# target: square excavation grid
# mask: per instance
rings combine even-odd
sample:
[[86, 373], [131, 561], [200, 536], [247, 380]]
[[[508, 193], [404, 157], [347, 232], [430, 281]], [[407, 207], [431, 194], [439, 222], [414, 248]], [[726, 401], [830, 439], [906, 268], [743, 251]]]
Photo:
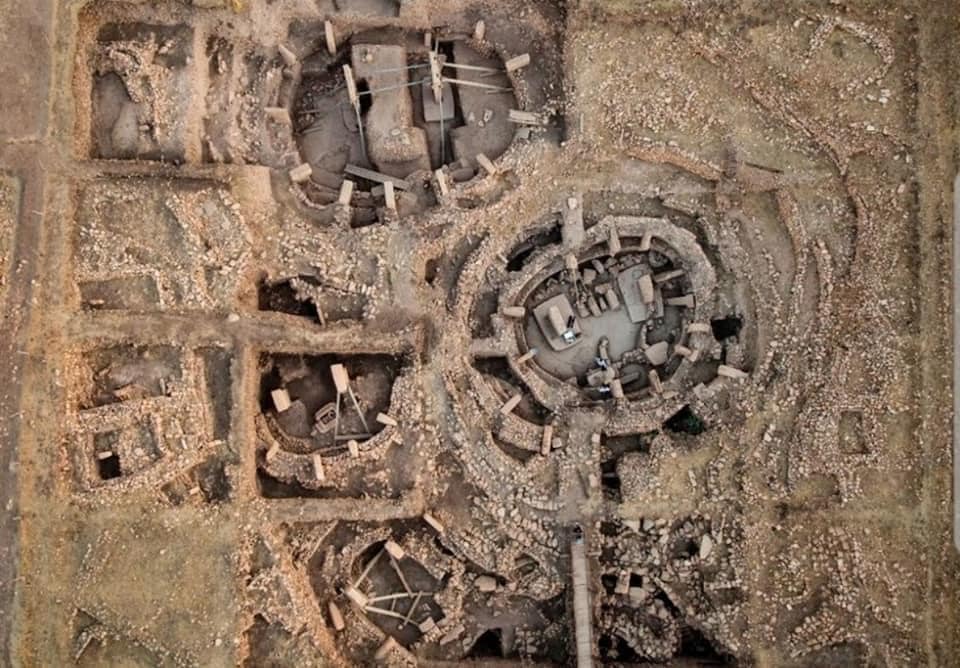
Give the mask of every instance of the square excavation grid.
[[0, 363], [6, 383], [0, 394], [0, 664], [32, 666], [566, 666], [617, 665], [838, 667], [957, 664], [959, 559], [952, 543], [949, 348], [951, 182], [957, 170], [959, 8], [951, 1], [820, 0], [778, 3], [587, 0], [189, 0], [156, 2], [37, 0], [8, 8], [0, 140]]

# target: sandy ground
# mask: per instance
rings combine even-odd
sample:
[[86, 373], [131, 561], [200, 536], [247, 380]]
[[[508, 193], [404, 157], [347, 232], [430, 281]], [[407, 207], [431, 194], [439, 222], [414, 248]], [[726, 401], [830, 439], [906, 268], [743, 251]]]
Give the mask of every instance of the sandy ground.
[[20, 388], [27, 359], [21, 352], [28, 337], [29, 305], [36, 277], [46, 175], [43, 167], [44, 139], [47, 135], [51, 53], [49, 47], [54, 14], [53, 3], [41, 2], [23, 6], [4, 2], [0, 34], [5, 49], [22, 56], [7, 60], [0, 71], [0, 78], [19, 93], [7, 96], [0, 124], [0, 163], [3, 169], [3, 205], [0, 211], [0, 249], [2, 253], [0, 291], [3, 302], [3, 328], [0, 359], [5, 377], [11, 380], [0, 396], [0, 475], [2, 479], [0, 498], [0, 556], [0, 605], [5, 611], [0, 622], [0, 657], [8, 658], [13, 603], [18, 573], [18, 533], [21, 510], [17, 502], [19, 449], [22, 416]]

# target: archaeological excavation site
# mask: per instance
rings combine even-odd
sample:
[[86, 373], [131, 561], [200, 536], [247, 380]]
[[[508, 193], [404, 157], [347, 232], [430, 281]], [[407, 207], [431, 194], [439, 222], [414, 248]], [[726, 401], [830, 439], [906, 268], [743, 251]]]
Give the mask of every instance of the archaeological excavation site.
[[286, 667], [757, 666], [766, 668], [960, 666], [960, 505], [955, 503], [955, 286], [959, 284], [954, 183], [960, 156], [960, 5], [950, 0], [31, 0], [0, 11], [0, 290], [0, 666]]

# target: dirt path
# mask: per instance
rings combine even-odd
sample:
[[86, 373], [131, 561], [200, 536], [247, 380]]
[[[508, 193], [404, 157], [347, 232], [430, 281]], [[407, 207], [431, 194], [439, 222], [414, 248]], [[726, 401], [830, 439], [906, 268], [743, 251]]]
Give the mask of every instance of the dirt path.
[[[955, 142], [956, 123], [942, 112], [943, 102], [948, 96], [943, 84], [952, 79], [948, 73], [957, 69], [957, 58], [948, 59], [936, 45], [958, 26], [955, 12], [930, 12], [921, 23], [919, 45], [922, 58], [928, 65], [919, 77], [918, 117], [921, 124], [934, 140], [925, 145], [918, 172], [920, 217], [919, 241], [921, 254], [920, 284], [927, 287], [921, 293], [921, 311], [926, 333], [921, 340], [920, 418], [922, 422], [921, 441], [928, 463], [924, 472], [921, 515], [927, 527], [927, 538], [931, 555], [936, 555], [951, 530], [949, 512], [943, 513], [939, 500], [950, 498], [950, 450], [943, 446], [949, 434], [949, 407], [946, 401], [936, 400], [943, 395], [949, 371], [941, 362], [949, 353], [949, 284], [940, 278], [949, 275], [950, 251], [944, 239], [949, 238], [951, 223], [951, 175], [957, 171], [956, 152], [950, 153], [942, 148]], [[944, 585], [939, 579], [954, 555], [946, 554], [942, 559], [933, 557], [927, 562], [926, 583], [926, 641], [929, 654], [948, 662], [955, 648], [939, 649], [943, 627], [956, 626], [956, 608], [943, 605], [938, 593]]]
[[18, 563], [17, 447], [23, 410], [20, 391], [25, 356], [21, 354], [28, 336], [29, 309], [42, 235], [45, 177], [43, 166], [43, 143], [47, 130], [47, 105], [49, 89], [50, 51], [42, 46], [49, 43], [54, 8], [49, 0], [39, 0], [32, 3], [1, 2], [0, 8], [0, 43], [6, 56], [0, 64], [0, 79], [5, 89], [17, 88], [18, 94], [7, 99], [0, 120], [0, 169], [20, 180], [21, 189], [16, 226], [7, 267], [15, 280], [8, 280], [0, 332], [0, 377], [6, 379], [0, 393], [0, 642], [0, 665], [9, 663], [9, 641], [12, 630], [12, 607]]

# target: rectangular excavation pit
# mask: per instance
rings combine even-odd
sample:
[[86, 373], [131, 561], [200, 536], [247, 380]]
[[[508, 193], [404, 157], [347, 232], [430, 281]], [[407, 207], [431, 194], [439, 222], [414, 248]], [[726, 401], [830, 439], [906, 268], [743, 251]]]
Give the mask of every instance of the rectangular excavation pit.
[[371, 605], [375, 608], [389, 609], [395, 605], [391, 612], [405, 617], [410, 615], [411, 621], [404, 624], [401, 619], [371, 610], [367, 613], [370, 620], [384, 632], [404, 646], [409, 646], [418, 641], [423, 635], [418, 626], [429, 618], [435, 622], [443, 618], [442, 609], [435, 603], [431, 594], [441, 589], [441, 582], [435, 578], [413, 557], [405, 555], [398, 559], [390, 559], [382, 543], [375, 543], [360, 557], [369, 569], [365, 581], [371, 591], [381, 596], [400, 596], [406, 593], [407, 588], [418, 593], [423, 592], [423, 596], [397, 599], [397, 604], [390, 603], [395, 599], [376, 601], [377, 595], [371, 599]]
[[283, 63], [274, 46], [217, 33], [209, 35], [202, 54], [198, 58], [208, 78], [204, 102], [203, 129], [201, 143], [201, 158], [204, 163], [275, 166], [283, 163], [290, 146], [291, 119], [287, 111], [293, 88], [297, 85], [298, 77], [284, 76]]
[[[307, 523], [295, 525], [296, 536], [303, 544], [311, 546], [311, 551], [302, 556], [319, 607], [326, 612], [332, 602], [342, 613], [349, 629], [359, 615], [363, 615], [383, 632], [404, 646], [410, 646], [424, 636], [419, 626], [429, 619], [437, 623], [446, 615], [433, 596], [447, 587], [447, 578], [441, 575], [449, 564], [450, 556], [434, 545], [435, 531], [419, 518], [376, 522], [356, 521], [340, 522], [330, 531], [320, 531], [320, 541], [312, 538], [321, 527]], [[345, 592], [351, 588], [366, 598], [369, 606], [379, 611], [388, 610], [399, 617], [372, 610], [361, 611]], [[352, 665], [364, 665], [368, 663], [358, 646], [346, 650]], [[332, 588], [324, 573], [333, 573], [342, 587]], [[410, 621], [402, 623], [415, 602]], [[419, 550], [411, 549], [415, 544], [421, 546]]]
[[105, 177], [80, 183], [76, 189], [76, 222], [72, 231], [74, 274], [79, 285], [82, 306], [91, 309], [163, 310], [178, 307], [207, 308], [231, 304], [241, 276], [248, 242], [247, 231], [227, 184], [217, 180], [185, 178], [172, 182], [168, 179], [143, 176]]
[[84, 357], [86, 372], [82, 380], [78, 401], [80, 409], [88, 409], [126, 401], [136, 400], [167, 395], [171, 388], [182, 381], [182, 350], [173, 346], [154, 346], [122, 344], [89, 351]]
[[84, 444], [75, 454], [76, 469], [78, 481], [82, 486], [95, 486], [134, 474], [159, 460], [162, 455], [155, 426], [152, 417], [147, 415], [132, 423], [80, 436], [80, 443]]
[[152, 310], [160, 307], [160, 297], [155, 279], [148, 274], [116, 277], [102, 280], [91, 280], [79, 282], [79, 287], [81, 298], [81, 304], [84, 310]]
[[107, 480], [120, 477], [122, 473], [119, 456], [117, 453], [117, 446], [119, 443], [119, 431], [111, 431], [98, 433], [94, 435], [94, 449], [99, 477], [103, 480]]
[[230, 352], [222, 348], [210, 347], [212, 348], [202, 348], [197, 351], [203, 363], [205, 387], [209, 404], [211, 408], [212, 432], [213, 439], [226, 440], [229, 435], [233, 401], [232, 394], [232, 370], [233, 357]]
[[[367, 434], [362, 440], [378, 433], [385, 426], [376, 420], [378, 413], [389, 413], [393, 384], [405, 364], [403, 356], [388, 354], [345, 354], [328, 353], [315, 355], [277, 354], [263, 354], [260, 359], [261, 379], [259, 403], [261, 412], [275, 416], [282, 435], [300, 439], [309, 439], [314, 429], [314, 416], [329, 404], [336, 404], [338, 391], [333, 378], [332, 368], [336, 365], [343, 365], [349, 378], [349, 388], [340, 396], [340, 423], [338, 432], [340, 436]], [[281, 412], [277, 409], [270, 394], [275, 390], [286, 390], [292, 402], [291, 407]], [[318, 447], [334, 446], [333, 431], [324, 429], [315, 439]]]
[[658, 432], [650, 432], [648, 433], [640, 433], [613, 435], [601, 434], [601, 445], [607, 453], [614, 457], [618, 458], [624, 454], [631, 452], [638, 452], [645, 453], [649, 452], [650, 444]]
[[862, 411], [856, 410], [846, 410], [841, 412], [838, 427], [838, 434], [840, 451], [845, 454], [867, 454], [867, 448], [864, 430], [863, 415]]
[[[260, 358], [261, 375], [258, 405], [261, 436], [258, 440], [257, 475], [261, 495], [270, 498], [358, 498], [363, 497], [396, 498], [413, 483], [418, 465], [409, 452], [401, 448], [388, 448], [380, 458], [349, 463], [359, 456], [361, 444], [379, 433], [396, 418], [389, 415], [394, 383], [410, 361], [405, 355], [381, 353], [304, 355], [280, 353], [263, 353]], [[329, 458], [336, 458], [331, 471]], [[353, 455], [344, 463], [343, 455]]]
[[176, 506], [191, 502], [217, 503], [230, 500], [232, 489], [224, 461], [216, 456], [210, 458], [186, 471], [162, 487], [162, 492], [169, 502]]
[[621, 481], [618, 469], [619, 458], [613, 458], [601, 462], [601, 482], [604, 499], [617, 503], [621, 503], [623, 499], [621, 491]]
[[497, 388], [497, 392], [504, 401], [518, 392], [523, 396], [519, 403], [512, 411], [516, 415], [533, 424], [541, 426], [545, 424], [551, 415], [550, 411], [535, 400], [528, 387], [511, 369], [509, 363], [505, 357], [478, 357], [473, 360], [473, 367], [486, 377]]
[[[136, 22], [112, 22], [100, 27], [95, 41], [80, 50], [83, 65], [89, 68], [89, 157], [102, 159], [147, 160], [179, 163], [185, 160], [191, 136], [189, 107], [191, 103], [193, 29], [186, 25], [153, 25]], [[81, 20], [87, 23], [97, 20], [85, 12]], [[78, 99], [86, 97], [82, 89], [77, 91]]]
[[326, 285], [315, 276], [303, 275], [274, 282], [264, 278], [257, 283], [258, 310], [278, 312], [308, 318], [323, 324], [348, 320], [359, 321], [363, 319], [368, 297], [362, 294]]

